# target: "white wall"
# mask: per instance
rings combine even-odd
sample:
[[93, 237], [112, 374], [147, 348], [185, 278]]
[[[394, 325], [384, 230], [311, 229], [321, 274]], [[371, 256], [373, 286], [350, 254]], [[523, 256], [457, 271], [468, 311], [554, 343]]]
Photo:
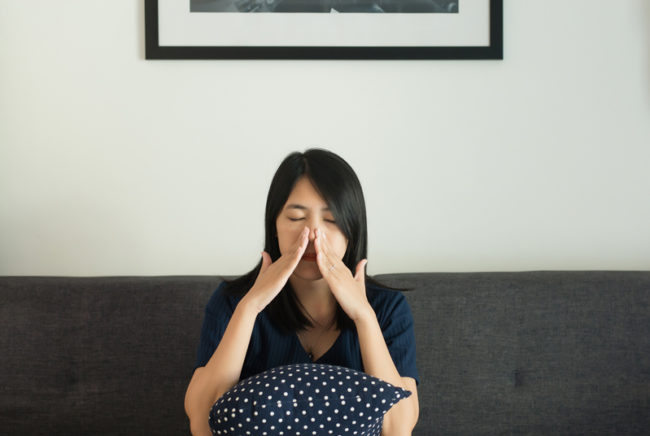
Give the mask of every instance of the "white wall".
[[505, 61], [324, 61], [144, 61], [142, 1], [88, 0], [0, 0], [0, 275], [238, 274], [255, 265], [261, 248], [265, 193], [275, 168], [288, 152], [321, 145], [341, 154], [357, 170], [367, 195], [370, 239], [369, 272], [512, 270], [541, 269], [650, 269], [650, 3], [646, 0], [505, 0]]

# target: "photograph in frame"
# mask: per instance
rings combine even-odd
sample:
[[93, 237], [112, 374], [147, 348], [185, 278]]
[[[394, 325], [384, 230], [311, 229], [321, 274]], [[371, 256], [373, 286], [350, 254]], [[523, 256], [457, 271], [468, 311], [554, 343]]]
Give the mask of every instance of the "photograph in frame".
[[502, 0], [145, 0], [146, 59], [502, 59]]

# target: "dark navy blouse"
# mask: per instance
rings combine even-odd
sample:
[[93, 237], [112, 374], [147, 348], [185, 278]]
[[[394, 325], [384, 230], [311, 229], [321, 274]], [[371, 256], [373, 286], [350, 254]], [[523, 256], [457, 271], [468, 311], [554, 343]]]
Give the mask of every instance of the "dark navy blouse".
[[[400, 292], [367, 285], [367, 298], [375, 312], [390, 354], [401, 377], [413, 377], [419, 385], [419, 379], [416, 366], [416, 356], [413, 318], [406, 299]], [[287, 334], [278, 329], [269, 318], [265, 309], [257, 316], [240, 377], [241, 380], [278, 366], [297, 363], [311, 363], [310, 357], [304, 349], [295, 333]], [[205, 366], [219, 344], [237, 304], [241, 298], [224, 293], [225, 283], [221, 283], [207, 304], [195, 368]], [[363, 367], [358, 337], [355, 329], [344, 329], [329, 350], [315, 362], [336, 365], [363, 371]]]

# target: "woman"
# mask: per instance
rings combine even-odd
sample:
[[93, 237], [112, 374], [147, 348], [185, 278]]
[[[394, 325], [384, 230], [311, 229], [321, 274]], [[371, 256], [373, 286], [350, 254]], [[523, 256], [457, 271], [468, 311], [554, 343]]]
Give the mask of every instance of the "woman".
[[211, 435], [208, 418], [211, 407], [217, 399], [243, 379], [271, 368], [292, 363], [317, 362], [343, 366], [359, 370], [410, 391], [412, 395], [393, 406], [385, 416], [382, 435], [409, 435], [418, 419], [417, 380], [412, 316], [405, 299], [400, 292], [382, 287], [365, 275], [367, 240], [365, 204], [360, 184], [352, 168], [336, 154], [321, 149], [310, 149], [303, 153], [292, 153], [282, 162], [273, 179], [267, 198], [265, 226], [265, 246], [260, 263], [249, 273], [233, 281], [222, 283], [208, 303], [199, 349], [197, 367], [186, 392], [185, 405], [193, 435]]

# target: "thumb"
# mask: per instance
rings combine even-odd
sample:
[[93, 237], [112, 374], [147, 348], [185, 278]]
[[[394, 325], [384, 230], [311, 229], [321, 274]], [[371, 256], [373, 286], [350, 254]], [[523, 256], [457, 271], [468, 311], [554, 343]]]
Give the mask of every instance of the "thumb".
[[357, 281], [364, 282], [365, 280], [365, 274], [364, 274], [366, 263], [367, 265], [367, 259], [363, 259], [357, 264], [356, 271], [354, 278]]
[[258, 277], [262, 275], [268, 268], [271, 264], [272, 263], [271, 259], [270, 254], [265, 251], [262, 251], [262, 263]]

